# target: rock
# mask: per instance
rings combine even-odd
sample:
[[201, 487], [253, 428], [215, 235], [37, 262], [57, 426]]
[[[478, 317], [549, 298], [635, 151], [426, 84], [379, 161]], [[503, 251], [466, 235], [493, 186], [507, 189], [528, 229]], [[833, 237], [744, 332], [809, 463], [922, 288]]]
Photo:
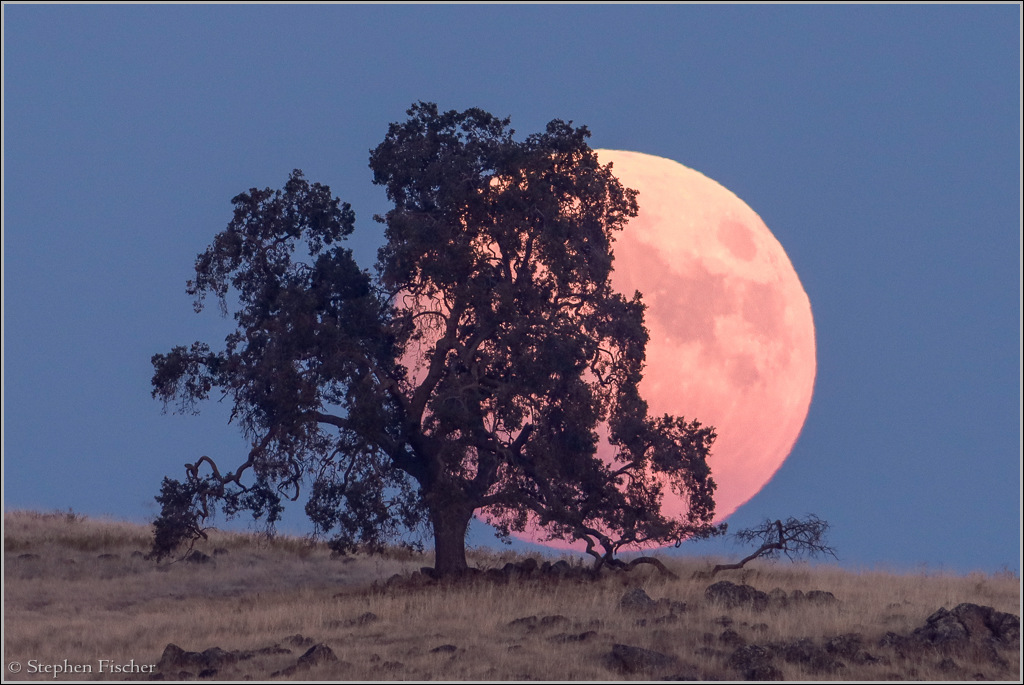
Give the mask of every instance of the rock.
[[570, 575], [572, 571], [572, 568], [568, 562], [564, 560], [560, 560], [551, 564], [548, 570], [548, 574], [559, 577], [564, 577]]
[[537, 615], [532, 615], [515, 619], [509, 622], [507, 626], [514, 629], [529, 631], [535, 630], [539, 622]]
[[[1008, 668], [1008, 663], [997, 650], [1019, 647], [1019, 616], [998, 611], [992, 607], [963, 603], [950, 610], [941, 607], [926, 619], [925, 624], [915, 629], [911, 635], [899, 635], [890, 631], [878, 641], [879, 648], [892, 648], [901, 659], [911, 657], [919, 659], [925, 652], [938, 653], [945, 657], [962, 656], [970, 660], [984, 659], [1002, 669]], [[865, 652], [860, 658], [870, 661], [880, 660]]]
[[831, 592], [819, 590], [811, 590], [805, 595], [805, 600], [809, 602], [821, 605], [834, 605], [839, 603], [838, 599]]
[[1019, 617], [984, 606], [968, 603], [963, 603], [950, 610], [941, 608], [928, 617], [924, 625], [914, 630], [910, 637], [895, 645], [898, 651], [906, 653], [911, 642], [959, 652], [969, 646], [975, 650], [980, 650], [988, 660], [1002, 667], [1007, 662], [997, 653], [997, 648], [1019, 647]]
[[1020, 618], [1015, 615], [1003, 612], [993, 611], [986, 623], [994, 638], [1000, 642], [1008, 646], [1013, 647], [1020, 645]]
[[649, 673], [653, 671], [668, 669], [678, 665], [678, 658], [655, 651], [633, 646], [621, 644], [614, 644], [611, 653], [606, 657], [608, 665], [612, 668], [627, 673]]
[[292, 654], [292, 650], [278, 645], [264, 647], [256, 650], [253, 654], [264, 655]]
[[1018, 616], [996, 610], [992, 607], [966, 603], [962, 603], [954, 608], [950, 613], [958, 619], [963, 626], [967, 629], [968, 635], [972, 640], [981, 640], [992, 639], [1006, 646], [1019, 646], [1020, 626], [1020, 620]]
[[747, 605], [757, 611], [763, 611], [769, 605], [769, 598], [767, 594], [748, 585], [737, 585], [729, 581], [721, 581], [708, 587], [705, 591], [705, 596], [709, 601], [721, 604], [728, 608], [734, 608]]
[[213, 647], [201, 652], [187, 651], [172, 643], [168, 643], [156, 666], [158, 671], [168, 673], [177, 673], [184, 670], [201, 673], [205, 670], [215, 670], [227, 665], [233, 664], [240, 660], [237, 652], [229, 652], [217, 647]]
[[488, 582], [496, 584], [507, 584], [508, 580], [508, 576], [501, 570], [492, 568], [485, 571], [484, 576]]
[[788, 605], [789, 601], [787, 593], [782, 588], [773, 588], [768, 594], [769, 601], [773, 606], [784, 607]]
[[687, 608], [687, 604], [681, 601], [668, 599], [669, 598], [660, 598], [655, 604], [657, 609], [667, 610], [671, 616], [672, 615], [686, 612]]
[[172, 642], [166, 645], [161, 657], [156, 664], [156, 668], [161, 671], [166, 671], [183, 666], [185, 662], [184, 657], [187, 654], [195, 654], [197, 653], [187, 652]]
[[217, 647], [213, 647], [203, 651], [202, 656], [208, 668], [214, 668], [235, 663], [239, 660], [239, 656], [237, 652], [229, 652]]
[[749, 681], [779, 681], [784, 679], [782, 673], [778, 668], [769, 662], [768, 664], [759, 665], [752, 668], [745, 672], [745, 678]]
[[735, 650], [729, 658], [727, 663], [732, 668], [742, 673], [746, 680], [782, 680], [782, 673], [772, 662], [772, 655], [770, 651], [758, 645], [745, 645]]
[[305, 647], [311, 645], [315, 642], [312, 638], [305, 637], [300, 634], [295, 634], [285, 638], [283, 642], [290, 644], [294, 647]]
[[515, 619], [507, 624], [508, 628], [529, 632], [539, 629], [547, 630], [559, 627], [567, 626], [571, 624], [571, 620], [562, 615], [550, 615], [538, 618], [537, 616], [534, 615]]
[[641, 588], [632, 588], [623, 594], [619, 601], [619, 608], [626, 611], [645, 611], [656, 607], [656, 602]]
[[898, 656], [902, 658], [916, 651], [920, 650], [921, 641], [913, 639], [909, 637], [900, 635], [889, 630], [885, 635], [880, 638], [877, 644], [878, 648], [889, 648], [894, 650]]
[[518, 563], [519, 570], [523, 573], [527, 575], [532, 573], [538, 569], [539, 565], [538, 561], [531, 557], [529, 557]]
[[571, 621], [566, 617], [562, 615], [549, 615], [540, 618], [539, 623], [540, 627], [544, 629], [548, 629], [571, 624]]
[[302, 668], [310, 668], [325, 663], [339, 661], [331, 648], [321, 642], [311, 647], [301, 656], [300, 656], [296, 665]]
[[507, 578], [513, 578], [528, 577], [540, 569], [540, 565], [535, 558], [527, 558], [518, 562], [507, 562], [501, 570], [501, 573]]
[[863, 636], [859, 633], [848, 633], [828, 639], [825, 644], [825, 649], [830, 653], [849, 660], [855, 663], [860, 664], [873, 663], [879, 660], [863, 649]]
[[772, 645], [772, 651], [783, 658], [787, 662], [801, 665], [813, 672], [824, 672], [833, 673], [845, 668], [845, 664], [839, 661], [823, 647], [818, 645], [811, 638], [803, 638], [794, 642]]
[[730, 629], [727, 629], [718, 636], [718, 641], [730, 647], [738, 647], [746, 644], [746, 640], [734, 630]]
[[825, 648], [829, 652], [845, 658], [851, 658], [862, 649], [863, 636], [859, 633], [848, 633], [833, 637], [826, 641]]
[[197, 550], [193, 550], [184, 557], [184, 561], [187, 563], [199, 565], [208, 565], [215, 566], [216, 562], [213, 558], [206, 554]]
[[548, 638], [549, 642], [564, 644], [565, 643], [586, 641], [597, 636], [597, 632], [592, 630], [575, 634], [563, 633], [559, 633]]
[[372, 612], [365, 612], [355, 619], [354, 622], [355, 625], [362, 626], [375, 622], [379, 620], [378, 616]]
[[166, 647], [156, 665], [157, 669], [163, 672], [176, 672], [190, 668], [201, 670], [205, 665], [201, 653], [187, 651], [170, 642]]

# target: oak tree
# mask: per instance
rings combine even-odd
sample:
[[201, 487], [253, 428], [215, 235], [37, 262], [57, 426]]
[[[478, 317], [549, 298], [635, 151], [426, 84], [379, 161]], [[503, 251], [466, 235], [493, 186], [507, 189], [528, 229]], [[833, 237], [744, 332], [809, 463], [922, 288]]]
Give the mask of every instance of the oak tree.
[[[216, 392], [232, 403], [232, 417], [253, 445], [239, 466], [224, 473], [208, 455], [187, 466], [185, 482], [164, 479], [154, 554], [168, 554], [181, 541], [202, 534], [202, 522], [218, 502], [231, 514], [244, 509], [273, 522], [284, 498], [295, 500], [308, 488], [307, 514], [339, 551], [390, 544], [424, 525], [432, 531], [436, 572], [454, 575], [466, 569], [465, 538], [472, 515], [482, 513], [503, 537], [538, 526], [548, 538], [583, 542], [600, 565], [626, 546], [675, 543], [721, 532], [713, 523], [715, 485], [707, 462], [714, 429], [672, 416], [651, 417], [639, 392], [647, 338], [641, 294], [621, 295], [610, 287], [614, 236], [637, 211], [636, 192], [623, 187], [587, 144], [588, 129], [555, 119], [542, 132], [517, 140], [509, 122], [478, 109], [442, 112], [432, 103], [417, 103], [369, 155], [374, 183], [383, 186], [393, 207], [383, 218], [385, 240], [373, 272], [359, 268], [343, 241], [355, 228], [352, 208], [295, 170], [282, 190], [252, 189], [233, 198], [234, 218], [197, 259], [188, 289], [199, 311], [211, 295], [237, 324], [219, 351], [199, 342], [154, 356], [153, 395], [175, 410], [190, 411]], [[685, 498], [689, 511], [674, 518], [661, 511], [666, 495]], [[600, 435], [612, 446], [612, 458], [600, 458], [597, 449]]]

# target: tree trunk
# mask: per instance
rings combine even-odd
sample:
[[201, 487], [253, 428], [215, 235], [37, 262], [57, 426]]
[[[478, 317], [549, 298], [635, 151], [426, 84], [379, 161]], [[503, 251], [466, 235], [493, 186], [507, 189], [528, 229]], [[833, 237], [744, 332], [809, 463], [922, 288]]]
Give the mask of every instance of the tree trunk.
[[439, 576], [460, 575], [467, 570], [465, 541], [469, 523], [473, 513], [473, 508], [457, 503], [450, 503], [436, 507], [431, 512], [431, 521], [434, 533], [435, 571]]

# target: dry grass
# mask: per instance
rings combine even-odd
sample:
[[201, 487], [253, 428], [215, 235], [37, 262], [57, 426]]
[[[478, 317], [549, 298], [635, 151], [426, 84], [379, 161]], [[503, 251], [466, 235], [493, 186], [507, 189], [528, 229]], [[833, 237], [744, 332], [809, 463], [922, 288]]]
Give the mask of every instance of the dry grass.
[[[264, 679], [292, 664], [313, 642], [327, 644], [339, 659], [277, 678], [327, 680], [611, 680], [656, 678], [673, 672], [625, 674], [610, 667], [606, 657], [617, 642], [669, 654], [707, 679], [743, 677], [727, 663], [732, 650], [720, 637], [729, 628], [749, 643], [766, 644], [860, 632], [866, 649], [880, 660], [825, 673], [779, 659], [774, 662], [786, 680], [1017, 679], [1020, 667], [1019, 648], [999, 651], [1003, 664], [979, 654], [958, 654], [944, 664], [945, 655], [927, 649], [904, 655], [876, 646], [886, 632], [908, 635], [938, 608], [970, 602], [1020, 615], [1020, 580], [1010, 575], [906, 575], [793, 565], [756, 565], [718, 577], [765, 590], [829, 590], [841, 601], [832, 607], [803, 604], [757, 612], [752, 609], [727, 609], [705, 600], [706, 573], [717, 560], [664, 560], [681, 578], [670, 581], [648, 566], [590, 581], [527, 580], [502, 584], [483, 582], [417, 587], [383, 585], [386, 578], [431, 564], [429, 556], [332, 558], [326, 547], [290, 537], [271, 541], [241, 534], [216, 534], [199, 549], [215, 557], [217, 565], [159, 564], [141, 558], [150, 541], [147, 527], [62, 514], [5, 513], [4, 554], [5, 663], [21, 662], [20, 679], [53, 679], [55, 673], [39, 671], [44, 664], [89, 665], [92, 673], [57, 674], [58, 679], [124, 679], [124, 674], [98, 673], [100, 658], [116, 663], [157, 664], [168, 642], [194, 652], [214, 647], [251, 652], [278, 644], [278, 653], [259, 654], [222, 668], [213, 679]], [[642, 615], [619, 610], [618, 603], [626, 588], [639, 585], [652, 597], [686, 602], [687, 609], [672, 621], [664, 610]], [[480, 567], [500, 567], [514, 556], [478, 551], [473, 561]], [[509, 623], [527, 616], [561, 616], [530, 629]]]

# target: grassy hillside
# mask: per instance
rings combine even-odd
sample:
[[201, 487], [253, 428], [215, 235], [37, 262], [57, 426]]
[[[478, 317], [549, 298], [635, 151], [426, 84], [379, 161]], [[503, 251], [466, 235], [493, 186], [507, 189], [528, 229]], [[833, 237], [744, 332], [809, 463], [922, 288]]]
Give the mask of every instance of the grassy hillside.
[[[784, 679], [789, 680], [1016, 680], [1020, 674], [1019, 622], [998, 612], [1020, 615], [1020, 580], [1012, 575], [904, 575], [874, 572], [855, 573], [831, 567], [760, 563], [707, 578], [715, 559], [664, 561], [679, 577], [673, 580], [646, 566], [587, 581], [573, 575], [499, 573], [456, 584], [438, 584], [414, 571], [431, 563], [429, 556], [332, 557], [327, 547], [292, 538], [267, 539], [241, 534], [215, 533], [197, 549], [210, 557], [205, 563], [156, 563], [142, 558], [150, 541], [147, 527], [56, 513], [13, 512], [4, 514], [4, 648], [7, 680], [173, 679], [466, 680]], [[481, 551], [471, 561], [480, 568], [500, 569], [517, 558]], [[721, 579], [765, 592], [765, 596], [721, 585], [718, 598], [709, 598], [707, 588]], [[967, 609], [946, 615], [934, 613], [966, 603], [990, 607], [995, 611]]]

